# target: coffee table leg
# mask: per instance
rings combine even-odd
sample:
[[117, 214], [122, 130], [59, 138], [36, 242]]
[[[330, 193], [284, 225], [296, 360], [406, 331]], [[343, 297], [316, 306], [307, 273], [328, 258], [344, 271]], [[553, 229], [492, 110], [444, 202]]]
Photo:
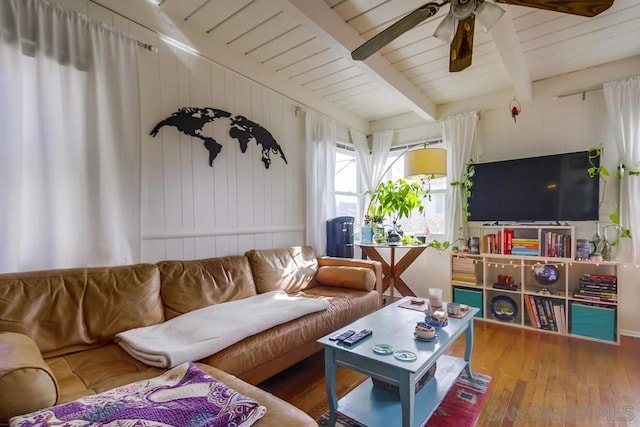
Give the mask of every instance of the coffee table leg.
[[465, 334], [466, 343], [465, 348], [465, 352], [464, 359], [467, 363], [465, 369], [466, 369], [466, 373], [469, 379], [473, 379], [473, 375], [470, 366], [471, 352], [472, 354], [474, 335], [474, 321], [472, 317], [468, 322], [467, 327]]
[[325, 383], [330, 412], [330, 416], [328, 424], [330, 426], [335, 426], [337, 419], [337, 412], [338, 406], [337, 402], [336, 381], [336, 366], [334, 361], [335, 359], [335, 350], [329, 346], [325, 346]]
[[399, 391], [402, 410], [402, 427], [409, 427], [413, 426], [414, 413], [415, 395], [414, 391], [415, 389], [415, 374], [411, 372], [406, 371], [401, 374], [399, 386]]

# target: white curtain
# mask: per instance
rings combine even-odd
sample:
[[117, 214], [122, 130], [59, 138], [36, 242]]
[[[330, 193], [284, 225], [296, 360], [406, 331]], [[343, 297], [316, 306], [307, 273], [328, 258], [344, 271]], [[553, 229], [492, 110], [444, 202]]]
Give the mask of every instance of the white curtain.
[[[386, 164], [392, 144], [394, 132], [389, 130], [373, 133], [372, 146], [370, 150], [365, 136], [365, 134], [351, 128], [350, 132], [355, 151], [360, 174], [364, 187], [364, 191], [374, 191], [384, 174]], [[368, 213], [364, 210], [368, 207], [370, 196], [367, 195], [360, 200], [360, 211], [365, 215]]]
[[335, 187], [334, 183], [336, 155], [336, 122], [326, 117], [312, 112], [306, 112], [305, 117], [306, 155], [306, 244], [314, 248], [316, 255], [326, 255], [326, 220], [335, 216]]
[[[471, 155], [472, 147], [476, 137], [478, 115], [476, 111], [448, 117], [443, 122], [443, 144], [447, 152], [447, 174], [449, 182], [461, 181]], [[462, 213], [462, 196], [460, 186], [449, 186], [447, 188], [447, 201], [445, 215], [445, 219], [447, 226], [445, 233], [445, 239], [451, 242], [460, 237], [465, 237], [463, 230], [465, 223]]]
[[[640, 75], [633, 78], [607, 83], [603, 85], [605, 99], [621, 163], [629, 169], [640, 170]], [[620, 203], [620, 223], [630, 229], [632, 240], [621, 239], [618, 257], [621, 261], [637, 263], [640, 261], [640, 214], [640, 176], [630, 176], [626, 173], [621, 180]]]
[[0, 272], [131, 263], [139, 259], [140, 223], [140, 115], [136, 42], [100, 24], [91, 23], [85, 18], [42, 0], [5, 0], [0, 3], [0, 187]]

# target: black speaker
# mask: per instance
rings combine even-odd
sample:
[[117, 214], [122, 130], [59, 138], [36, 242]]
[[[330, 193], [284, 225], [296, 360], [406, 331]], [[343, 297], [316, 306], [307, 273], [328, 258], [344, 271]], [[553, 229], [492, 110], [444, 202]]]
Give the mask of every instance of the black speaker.
[[326, 225], [327, 242], [326, 251], [327, 255], [337, 257], [350, 258], [354, 258], [354, 238], [353, 229], [354, 217], [350, 216], [341, 216], [327, 220]]

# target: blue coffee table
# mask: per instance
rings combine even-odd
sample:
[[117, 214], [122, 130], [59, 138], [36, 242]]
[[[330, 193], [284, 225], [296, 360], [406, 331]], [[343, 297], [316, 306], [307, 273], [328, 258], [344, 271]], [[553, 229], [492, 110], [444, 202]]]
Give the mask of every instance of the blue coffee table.
[[[411, 298], [407, 297], [366, 316], [339, 330], [353, 329], [357, 332], [363, 329], [372, 329], [373, 335], [351, 347], [329, 340], [330, 334], [318, 340], [325, 348], [325, 379], [330, 411], [329, 425], [334, 426], [338, 411], [370, 427], [380, 426], [385, 427], [400, 425], [404, 427], [423, 425], [444, 398], [464, 368], [471, 377], [470, 360], [473, 343], [473, 318], [479, 309], [473, 307], [463, 319], [449, 318], [447, 327], [438, 328], [436, 339], [428, 342], [417, 340], [414, 336], [415, 323], [424, 321], [424, 312], [397, 307]], [[399, 387], [399, 397], [374, 386], [372, 380], [368, 379], [338, 402], [335, 382], [337, 366], [342, 366], [362, 373]], [[392, 345], [395, 350], [405, 350], [417, 355], [416, 361], [402, 361], [391, 355], [380, 355], [373, 352], [372, 346], [383, 343]], [[465, 354], [463, 358], [447, 356], [443, 353], [464, 333], [466, 340]], [[421, 390], [414, 394], [415, 384], [437, 360], [436, 376], [427, 382]]]

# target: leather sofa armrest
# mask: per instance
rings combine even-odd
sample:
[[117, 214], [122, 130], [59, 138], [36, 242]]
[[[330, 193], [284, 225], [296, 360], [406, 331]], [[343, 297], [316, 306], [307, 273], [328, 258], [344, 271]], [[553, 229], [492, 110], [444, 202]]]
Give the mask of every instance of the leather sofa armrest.
[[348, 258], [344, 258], [323, 256], [318, 258], [318, 265], [319, 269], [326, 266], [343, 267], [352, 267], [369, 269], [373, 271], [375, 278], [375, 283], [374, 288], [378, 294], [378, 301], [379, 307], [383, 305], [382, 271], [382, 265], [379, 261], [371, 260], [364, 260]]
[[45, 363], [38, 347], [30, 337], [22, 334], [10, 332], [0, 333], [0, 393], [3, 397], [0, 401], [0, 423], [7, 423], [12, 416], [21, 415], [55, 405], [58, 399], [58, 385], [49, 366]]

